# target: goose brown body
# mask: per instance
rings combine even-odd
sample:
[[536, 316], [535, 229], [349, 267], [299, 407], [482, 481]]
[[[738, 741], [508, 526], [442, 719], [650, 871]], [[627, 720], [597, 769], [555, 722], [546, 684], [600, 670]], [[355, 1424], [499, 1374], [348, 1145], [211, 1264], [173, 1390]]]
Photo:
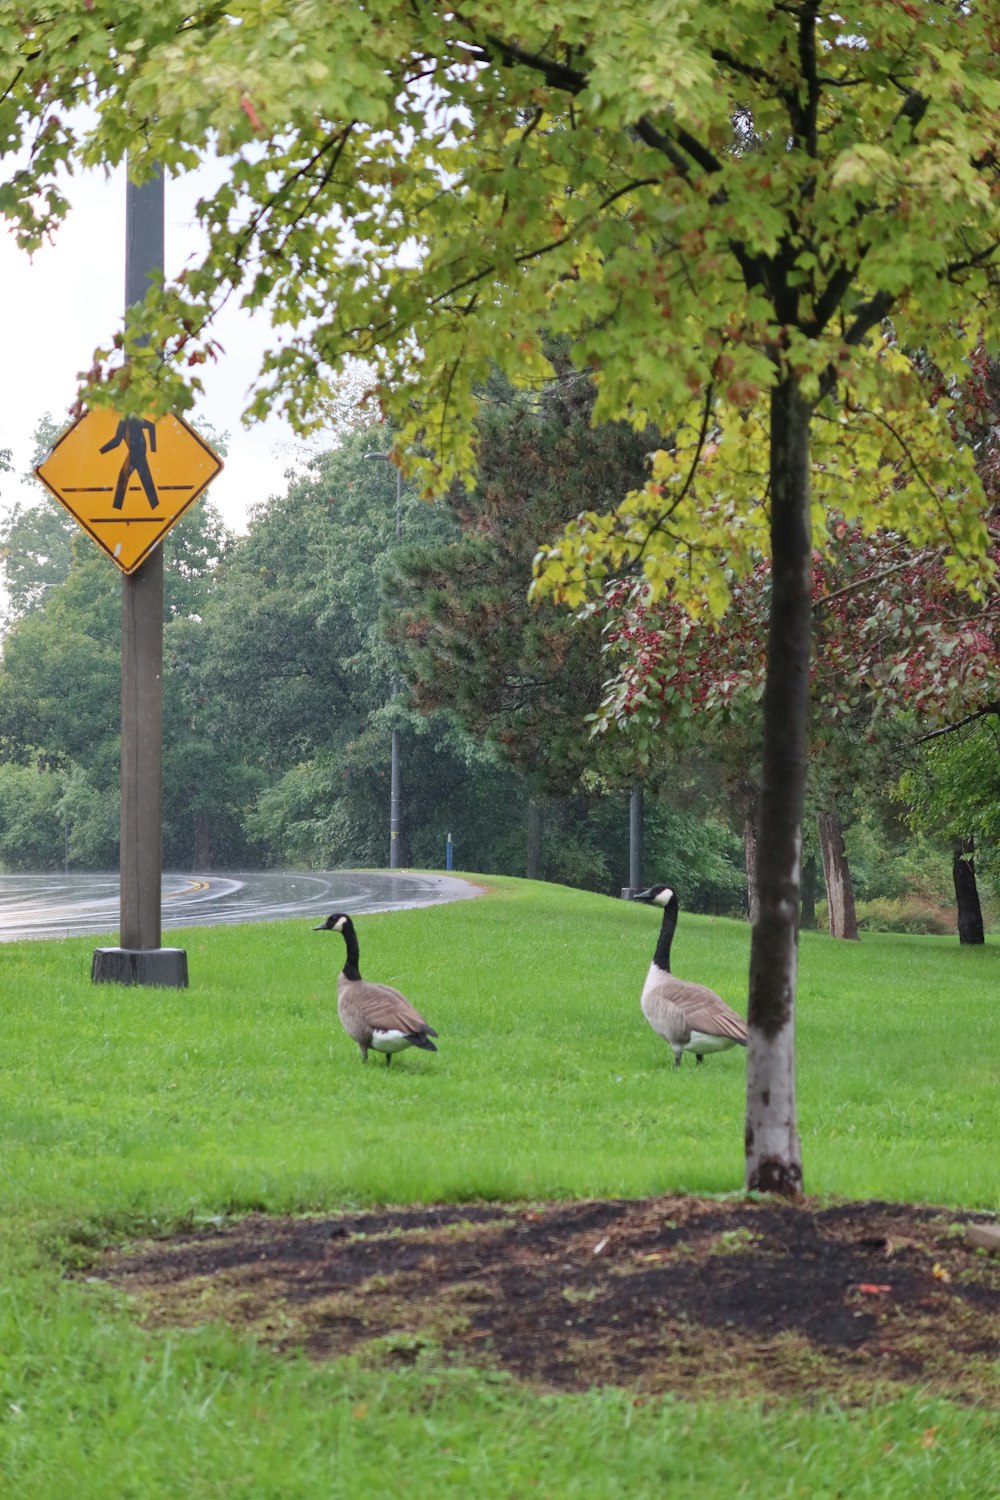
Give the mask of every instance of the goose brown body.
[[401, 992], [391, 986], [363, 980], [359, 970], [359, 946], [352, 919], [344, 913], [334, 913], [314, 931], [337, 930], [344, 936], [347, 952], [345, 964], [338, 977], [338, 1014], [344, 1030], [358, 1045], [365, 1063], [370, 1049], [384, 1053], [388, 1067], [393, 1053], [411, 1046], [430, 1051], [438, 1050], [431, 1038], [438, 1035]]
[[657, 946], [642, 992], [641, 1005], [645, 1017], [653, 1029], [662, 1036], [674, 1052], [675, 1066], [679, 1066], [684, 1051], [692, 1051], [700, 1064], [705, 1054], [747, 1044], [747, 1024], [720, 996], [706, 986], [677, 978], [670, 971], [670, 951], [678, 913], [677, 895], [667, 886], [655, 886], [635, 895], [633, 899], [661, 906], [663, 915]]

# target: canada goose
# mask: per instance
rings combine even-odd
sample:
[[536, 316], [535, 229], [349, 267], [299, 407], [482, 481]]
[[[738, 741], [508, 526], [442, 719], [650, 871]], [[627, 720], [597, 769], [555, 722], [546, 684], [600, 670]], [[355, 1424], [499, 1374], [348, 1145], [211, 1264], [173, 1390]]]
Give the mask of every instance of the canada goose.
[[387, 1068], [391, 1063], [392, 1054], [410, 1046], [431, 1051], [438, 1050], [430, 1038], [437, 1035], [402, 994], [391, 986], [363, 981], [358, 967], [359, 945], [353, 922], [347, 914], [333, 913], [314, 931], [335, 930], [341, 932], [346, 942], [346, 961], [338, 979], [338, 1014], [343, 1028], [359, 1045], [363, 1062], [367, 1062], [369, 1048], [385, 1054]]
[[680, 1066], [683, 1051], [693, 1052], [699, 1065], [705, 1053], [725, 1050], [735, 1045], [747, 1046], [746, 1022], [714, 992], [705, 986], [678, 979], [670, 973], [670, 952], [679, 910], [677, 894], [667, 885], [656, 885], [634, 895], [631, 899], [662, 907], [663, 917], [657, 944], [641, 995], [642, 1010], [648, 1022], [673, 1050], [676, 1066]]

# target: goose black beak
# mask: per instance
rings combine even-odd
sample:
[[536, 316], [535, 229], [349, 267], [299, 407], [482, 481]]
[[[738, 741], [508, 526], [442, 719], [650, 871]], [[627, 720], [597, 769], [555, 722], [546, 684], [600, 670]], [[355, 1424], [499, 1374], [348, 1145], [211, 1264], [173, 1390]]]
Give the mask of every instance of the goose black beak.
[[652, 887], [639, 892], [633, 892], [630, 897], [631, 901], [649, 903], [653, 901], [654, 895]]

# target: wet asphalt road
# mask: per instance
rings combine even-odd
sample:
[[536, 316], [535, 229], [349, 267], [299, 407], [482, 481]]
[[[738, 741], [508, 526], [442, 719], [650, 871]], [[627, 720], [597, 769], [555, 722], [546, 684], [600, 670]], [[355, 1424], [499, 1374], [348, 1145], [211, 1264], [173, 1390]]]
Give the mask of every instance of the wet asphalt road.
[[[437, 904], [480, 895], [481, 888], [450, 875], [342, 871], [326, 873], [254, 873], [214, 876], [164, 874], [160, 885], [163, 935], [183, 927], [262, 921], [294, 917], [324, 917], [334, 910], [364, 913]], [[0, 875], [0, 942], [17, 939], [89, 935], [118, 937], [120, 894], [118, 875], [45, 874], [41, 875]]]

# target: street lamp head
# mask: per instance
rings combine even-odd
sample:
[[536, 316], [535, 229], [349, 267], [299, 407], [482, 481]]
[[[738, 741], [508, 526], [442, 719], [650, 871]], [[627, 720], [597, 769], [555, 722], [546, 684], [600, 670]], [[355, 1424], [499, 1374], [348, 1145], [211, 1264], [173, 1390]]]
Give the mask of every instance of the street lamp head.
[[387, 452], [376, 452], [364, 453], [365, 460], [374, 460], [391, 461], [391, 455]]

